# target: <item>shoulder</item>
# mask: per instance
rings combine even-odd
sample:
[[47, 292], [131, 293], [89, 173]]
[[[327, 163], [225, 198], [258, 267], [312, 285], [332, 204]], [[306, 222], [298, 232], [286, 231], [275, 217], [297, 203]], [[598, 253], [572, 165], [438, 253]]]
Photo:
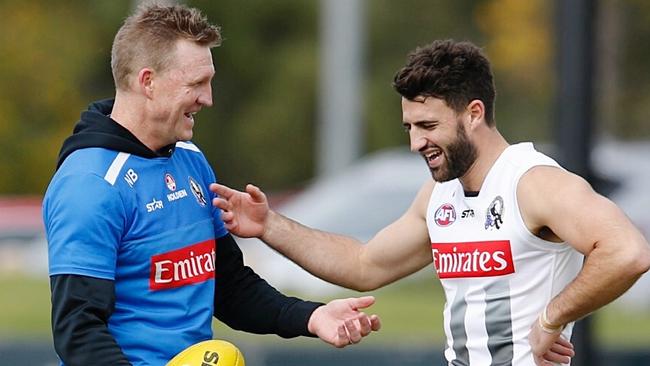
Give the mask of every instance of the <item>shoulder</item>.
[[421, 187], [418, 192], [409, 210], [411, 214], [415, 214], [419, 217], [426, 218], [426, 214], [427, 210], [431, 197], [434, 188], [438, 183], [432, 179], [428, 179]]
[[587, 205], [588, 200], [596, 194], [585, 179], [558, 166], [550, 166], [540, 165], [528, 169], [522, 176], [517, 185], [517, 201], [524, 220], [531, 226], [548, 226], [548, 222], [554, 217], [558, 217], [571, 208], [577, 205]]
[[521, 175], [525, 173], [529, 170], [537, 166], [541, 166], [560, 167], [560, 166], [554, 159], [543, 153], [535, 149], [534, 145], [529, 142], [526, 142], [510, 145], [504, 153], [504, 159], [510, 167], [513, 167]]
[[110, 212], [116, 218], [122, 215], [124, 211], [124, 207], [119, 188], [118, 179], [122, 175], [121, 169], [130, 155], [100, 148], [89, 148], [76, 151], [68, 157], [57, 171], [51, 181], [44, 196], [43, 206], [45, 219], [57, 216], [87, 220], [98, 217], [100, 213]]

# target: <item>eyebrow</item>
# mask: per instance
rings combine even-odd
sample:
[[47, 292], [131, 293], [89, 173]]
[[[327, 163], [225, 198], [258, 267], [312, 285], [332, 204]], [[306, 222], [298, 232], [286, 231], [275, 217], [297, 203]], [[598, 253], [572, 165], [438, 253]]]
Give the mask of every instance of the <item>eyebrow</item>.
[[412, 122], [403, 121], [403, 124], [417, 125], [426, 124], [439, 124], [440, 122], [440, 121], [436, 119], [434, 120], [420, 120]]

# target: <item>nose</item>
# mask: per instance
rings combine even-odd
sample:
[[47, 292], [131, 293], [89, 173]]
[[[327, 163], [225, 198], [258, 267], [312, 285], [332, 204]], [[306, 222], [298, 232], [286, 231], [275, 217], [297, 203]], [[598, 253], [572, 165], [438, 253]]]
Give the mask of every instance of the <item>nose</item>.
[[413, 152], [418, 152], [422, 149], [427, 146], [427, 141], [424, 135], [421, 134], [417, 132], [417, 129], [413, 128], [409, 131], [410, 145], [410, 150]]
[[212, 96], [212, 90], [210, 85], [207, 85], [206, 87], [201, 90], [197, 99], [197, 102], [202, 105], [207, 107], [211, 107], [213, 105]]

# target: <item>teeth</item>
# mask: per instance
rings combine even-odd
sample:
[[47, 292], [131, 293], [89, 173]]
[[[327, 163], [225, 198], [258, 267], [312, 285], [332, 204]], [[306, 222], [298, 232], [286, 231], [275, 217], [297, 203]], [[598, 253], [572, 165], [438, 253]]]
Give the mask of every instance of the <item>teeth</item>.
[[439, 156], [441, 152], [439, 151], [435, 151], [425, 155], [426, 159], [428, 160], [432, 160]]

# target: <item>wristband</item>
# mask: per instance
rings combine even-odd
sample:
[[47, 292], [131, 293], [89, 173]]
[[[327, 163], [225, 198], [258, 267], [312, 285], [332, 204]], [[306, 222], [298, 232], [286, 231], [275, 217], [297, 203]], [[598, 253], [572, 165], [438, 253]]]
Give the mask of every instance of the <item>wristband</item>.
[[564, 327], [564, 325], [555, 325], [551, 324], [548, 320], [547, 313], [547, 307], [545, 307], [542, 313], [538, 319], [539, 325], [542, 330], [546, 333], [551, 334], [555, 334], [562, 331]]

